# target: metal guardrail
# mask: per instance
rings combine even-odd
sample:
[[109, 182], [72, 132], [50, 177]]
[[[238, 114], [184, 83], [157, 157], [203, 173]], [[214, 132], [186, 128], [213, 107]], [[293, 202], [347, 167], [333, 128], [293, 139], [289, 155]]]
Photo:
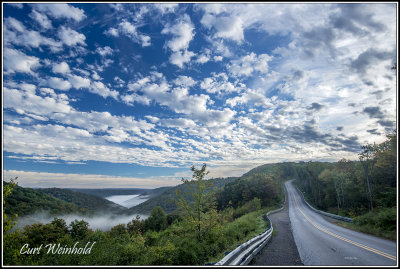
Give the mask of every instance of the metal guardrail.
[[305, 199], [303, 192], [300, 191], [296, 185], [296, 188], [302, 195], [304, 201], [311, 209], [317, 213], [333, 218], [348, 222], [353, 222], [353, 219], [346, 217], [341, 216], [329, 213], [316, 209], [309, 204]]
[[271, 220], [268, 217], [269, 215], [280, 211], [284, 209], [284, 206], [286, 202], [286, 195], [285, 197], [285, 201], [281, 208], [271, 211], [266, 213], [265, 217], [269, 224], [266, 231], [255, 237], [240, 245], [235, 249], [227, 254], [223, 259], [213, 265], [245, 265], [249, 264], [254, 257], [266, 244], [272, 236], [273, 228]]

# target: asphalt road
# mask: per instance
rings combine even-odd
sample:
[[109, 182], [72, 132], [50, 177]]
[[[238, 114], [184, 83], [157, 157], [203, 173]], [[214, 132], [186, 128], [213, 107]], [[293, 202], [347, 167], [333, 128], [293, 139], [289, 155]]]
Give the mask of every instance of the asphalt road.
[[297, 189], [289, 181], [285, 183], [288, 194], [289, 208], [289, 215], [294, 238], [299, 254], [304, 265], [352, 265], [361, 266], [365, 265], [378, 266], [393, 266], [397, 264], [397, 258], [396, 243], [388, 240], [357, 232], [341, 227], [327, 221], [320, 215], [313, 211], [306, 205]]

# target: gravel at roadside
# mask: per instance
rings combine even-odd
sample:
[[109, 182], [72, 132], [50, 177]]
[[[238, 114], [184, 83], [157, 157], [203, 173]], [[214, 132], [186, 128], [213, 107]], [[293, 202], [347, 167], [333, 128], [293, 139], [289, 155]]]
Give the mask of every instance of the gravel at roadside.
[[273, 214], [269, 216], [272, 222], [274, 229], [274, 233], [271, 239], [266, 245], [252, 260], [249, 265], [259, 266], [280, 265], [292, 265], [294, 266], [299, 265], [303, 265], [300, 258], [292, 233], [291, 224], [289, 216], [288, 203], [286, 203], [284, 209], [281, 211]]

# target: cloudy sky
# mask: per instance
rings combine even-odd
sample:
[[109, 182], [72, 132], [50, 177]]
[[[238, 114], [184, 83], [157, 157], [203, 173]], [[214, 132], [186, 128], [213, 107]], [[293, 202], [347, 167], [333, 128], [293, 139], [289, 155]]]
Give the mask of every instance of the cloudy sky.
[[92, 3], [44, 4], [3, 4], [3, 174], [5, 179], [16, 176], [20, 185], [30, 187], [138, 187], [149, 188], [179, 184], [181, 178], [190, 176], [190, 167], [206, 163], [213, 177], [239, 176], [260, 164], [290, 161], [336, 161], [342, 158], [356, 159], [362, 144], [383, 141], [386, 134], [396, 128], [396, 70], [392, 69], [396, 61], [396, 4], [296, 4], [292, 3], [218, 4], [125, 4]]

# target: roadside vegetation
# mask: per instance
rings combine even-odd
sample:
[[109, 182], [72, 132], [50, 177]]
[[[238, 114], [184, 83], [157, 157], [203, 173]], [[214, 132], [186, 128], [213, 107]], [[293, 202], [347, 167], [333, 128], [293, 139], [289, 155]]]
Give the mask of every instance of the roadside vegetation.
[[353, 218], [354, 223], [348, 223], [340, 222], [339, 225], [363, 232], [393, 240], [396, 240], [397, 201], [396, 197], [397, 189], [396, 171], [397, 167], [397, 132], [389, 135], [384, 142], [379, 144], [367, 144], [362, 147], [362, 151], [358, 155], [359, 161], [352, 161], [343, 159], [336, 163], [328, 163], [312, 162], [296, 164], [295, 169], [297, 180], [294, 182], [303, 193], [307, 201], [316, 208], [332, 213]]
[[[282, 183], [271, 180], [277, 176], [264, 174], [261, 179], [257, 176], [251, 176], [237, 183], [229, 182], [235, 196], [228, 200], [223, 200], [219, 190], [212, 190], [213, 180], [204, 180], [207, 173], [205, 164], [199, 170], [192, 166], [193, 176], [192, 180], [183, 180], [183, 184], [187, 184], [186, 194], [176, 193], [177, 210], [167, 215], [161, 207], [154, 207], [149, 217], [143, 221], [139, 216], [127, 223], [114, 226], [110, 231], [92, 230], [84, 220], [75, 220], [68, 225], [63, 219], [55, 218], [51, 223], [45, 224], [36, 223], [31, 225], [25, 226], [23, 230], [10, 231], [17, 219], [11, 219], [4, 227], [4, 232], [7, 236], [4, 240], [4, 264], [11, 265], [202, 265], [215, 262], [222, 258], [227, 251], [231, 251], [240, 244], [264, 231], [267, 226], [264, 216], [267, 211], [280, 207], [281, 198], [275, 188]], [[90, 255], [61, 255], [47, 254], [47, 250], [44, 246], [48, 244], [59, 244], [63, 247], [71, 247], [78, 241], [77, 247], [85, 247], [87, 242], [96, 242], [91, 251]], [[44, 244], [40, 254], [31, 255], [21, 254], [20, 249], [25, 243], [32, 247], [37, 247]], [[7, 196], [17, 187], [13, 180], [7, 185]], [[268, 192], [259, 192], [265, 187]], [[4, 218], [8, 217], [3, 209]], [[242, 192], [239, 187], [243, 187]]]
[[[395, 132], [383, 143], [364, 146], [359, 156], [359, 161], [341, 160], [336, 163], [310, 162], [268, 164], [260, 166], [233, 180], [217, 181], [224, 186], [216, 189], [214, 180], [205, 180], [207, 173], [205, 164], [199, 169], [192, 167], [193, 176], [191, 180], [182, 179], [183, 184], [173, 196], [168, 192], [168, 197], [174, 197], [174, 210], [167, 213], [161, 206], [154, 206], [150, 215], [145, 221], [138, 216], [127, 223], [122, 223], [113, 227], [110, 231], [92, 230], [87, 222], [78, 219], [68, 224], [62, 219], [56, 218], [50, 223], [46, 224], [38, 223], [26, 226], [21, 230], [13, 229], [17, 220], [13, 206], [27, 206], [32, 211], [35, 204], [19, 204], [19, 201], [10, 199], [14, 191], [21, 194], [24, 189], [17, 186], [14, 179], [3, 187], [3, 233], [3, 256], [5, 265], [202, 265], [216, 262], [224, 257], [225, 253], [234, 249], [240, 244], [264, 231], [268, 225], [263, 218], [266, 212], [280, 207], [284, 201], [283, 181], [295, 178], [297, 186], [304, 192], [307, 200], [316, 208], [336, 214], [352, 217], [356, 222], [343, 224], [351, 228], [392, 239], [396, 238], [396, 185], [397, 137]], [[96, 242], [89, 255], [58, 255], [46, 254], [47, 249], [43, 248], [40, 254], [30, 255], [21, 255], [20, 250], [24, 244], [34, 247], [49, 244], [71, 247], [77, 242], [77, 247], [85, 247], [87, 242]], [[47, 197], [35, 193], [40, 201]], [[65, 202], [58, 199], [57, 203]], [[64, 200], [69, 201], [65, 196]]]

